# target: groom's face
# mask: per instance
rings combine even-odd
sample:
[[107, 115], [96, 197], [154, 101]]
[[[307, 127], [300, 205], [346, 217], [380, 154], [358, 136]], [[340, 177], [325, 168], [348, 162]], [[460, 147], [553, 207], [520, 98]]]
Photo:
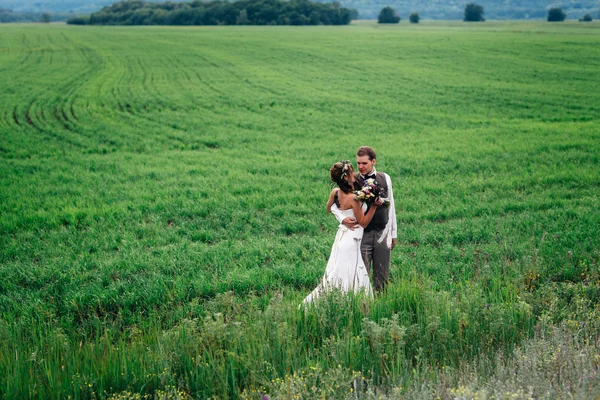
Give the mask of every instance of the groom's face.
[[363, 175], [365, 175], [371, 173], [376, 163], [376, 159], [371, 160], [370, 161], [369, 156], [365, 155], [366, 156], [357, 156], [357, 165], [359, 172]]

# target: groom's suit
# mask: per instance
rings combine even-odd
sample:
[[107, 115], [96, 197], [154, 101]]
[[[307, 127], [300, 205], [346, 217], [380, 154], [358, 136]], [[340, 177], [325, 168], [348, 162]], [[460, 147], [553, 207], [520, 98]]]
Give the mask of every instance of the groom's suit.
[[[391, 250], [391, 240], [397, 238], [397, 225], [394, 201], [391, 180], [387, 174], [373, 170], [370, 176], [363, 177], [358, 175], [355, 183], [355, 187], [362, 187], [365, 180], [370, 178], [374, 178], [380, 187], [384, 188], [387, 192], [387, 196], [390, 202], [389, 207], [378, 207], [371, 221], [364, 230], [363, 237], [361, 243], [361, 254], [368, 271], [373, 270], [373, 285], [376, 291], [381, 291], [385, 286], [389, 277]], [[339, 205], [336, 197], [336, 203], [332, 206], [331, 210], [341, 224], [344, 218], [339, 209]]]

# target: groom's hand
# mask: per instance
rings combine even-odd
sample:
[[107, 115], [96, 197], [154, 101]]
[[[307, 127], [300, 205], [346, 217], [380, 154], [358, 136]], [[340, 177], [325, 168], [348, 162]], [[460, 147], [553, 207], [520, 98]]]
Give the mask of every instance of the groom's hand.
[[393, 238], [391, 242], [391, 245], [390, 250], [393, 250], [396, 245], [397, 239], [395, 238]]
[[356, 219], [355, 218], [347, 217], [342, 220], [342, 224], [346, 226], [348, 229], [353, 230], [357, 228], [359, 226]]

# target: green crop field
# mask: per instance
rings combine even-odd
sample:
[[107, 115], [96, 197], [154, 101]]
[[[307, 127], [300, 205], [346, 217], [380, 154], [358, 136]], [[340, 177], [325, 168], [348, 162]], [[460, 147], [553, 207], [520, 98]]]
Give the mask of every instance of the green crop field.
[[[56, 25], [0, 25], [0, 398], [73, 399], [211, 398], [286, 399], [487, 399], [598, 398], [600, 394], [600, 46], [600, 24], [528, 22], [439, 23], [386, 26], [363, 22], [341, 27], [87, 27]], [[329, 166], [342, 159], [352, 159], [359, 145], [371, 145], [378, 152], [377, 167], [392, 177], [398, 220], [398, 244], [393, 253], [389, 290], [372, 300], [334, 294], [313, 308], [298, 310], [298, 304], [320, 282], [338, 225], [324, 207], [330, 189]]]

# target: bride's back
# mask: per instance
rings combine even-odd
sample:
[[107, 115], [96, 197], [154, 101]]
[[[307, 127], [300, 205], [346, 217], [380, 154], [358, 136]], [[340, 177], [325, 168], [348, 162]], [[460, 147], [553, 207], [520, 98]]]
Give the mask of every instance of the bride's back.
[[353, 202], [355, 201], [353, 192], [347, 193], [343, 192], [343, 191], [338, 189], [338, 200], [340, 205], [340, 209], [343, 210], [353, 209]]

